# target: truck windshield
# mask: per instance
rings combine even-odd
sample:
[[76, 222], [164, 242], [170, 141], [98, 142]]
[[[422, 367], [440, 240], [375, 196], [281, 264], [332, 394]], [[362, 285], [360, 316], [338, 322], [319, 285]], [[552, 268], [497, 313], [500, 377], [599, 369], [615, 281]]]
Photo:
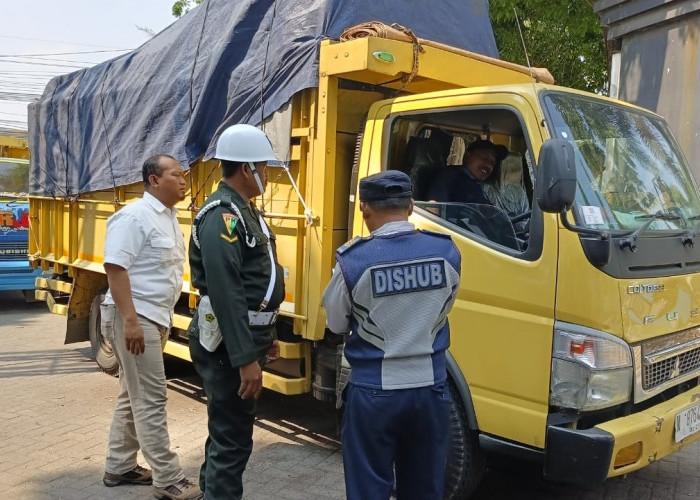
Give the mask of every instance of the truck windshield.
[[548, 115], [551, 136], [568, 140], [573, 144], [576, 156], [578, 186], [574, 206], [574, 212], [577, 222], [593, 228], [605, 230], [631, 230], [639, 228], [657, 214], [647, 230], [678, 230], [695, 226], [700, 219], [700, 202], [695, 184], [690, 174], [684, 157], [663, 120], [652, 114], [606, 101], [550, 91], [543, 96], [543, 103]]
[[0, 161], [0, 195], [4, 198], [26, 198], [28, 191], [28, 187], [29, 165], [19, 162], [16, 163], [3, 157]]

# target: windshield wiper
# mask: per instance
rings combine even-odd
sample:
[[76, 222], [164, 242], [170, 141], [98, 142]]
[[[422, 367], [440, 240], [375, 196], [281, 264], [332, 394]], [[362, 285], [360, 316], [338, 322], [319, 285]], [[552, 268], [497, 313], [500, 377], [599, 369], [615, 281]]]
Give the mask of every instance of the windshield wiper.
[[621, 249], [629, 248], [631, 252], [636, 252], [637, 247], [636, 243], [641, 234], [645, 232], [655, 220], [681, 220], [680, 216], [659, 211], [654, 214], [639, 215], [634, 218], [639, 219], [649, 219], [647, 222], [636, 230], [629, 236], [619, 243]]
[[[682, 242], [684, 246], [694, 247], [694, 241], [696, 237], [700, 231], [700, 223], [698, 223], [690, 230], [681, 235]], [[684, 219], [690, 221], [696, 220], [700, 219], [700, 214], [692, 215]]]
[[[695, 227], [681, 236], [682, 242], [684, 246], [694, 247], [694, 241], [697, 235], [700, 230], [700, 222]], [[700, 216], [696, 216], [688, 220], [700, 218]]]

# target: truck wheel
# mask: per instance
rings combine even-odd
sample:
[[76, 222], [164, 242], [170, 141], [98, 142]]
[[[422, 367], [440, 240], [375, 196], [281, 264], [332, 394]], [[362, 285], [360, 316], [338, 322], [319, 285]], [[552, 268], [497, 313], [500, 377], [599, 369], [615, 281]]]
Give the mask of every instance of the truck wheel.
[[477, 433], [469, 428], [465, 407], [453, 382], [448, 380], [449, 387], [452, 398], [450, 416], [450, 438], [446, 473], [444, 498], [452, 500], [467, 498], [480, 484], [484, 471], [484, 462], [483, 453], [479, 446]]
[[100, 305], [104, 298], [104, 291], [100, 291], [94, 298], [91, 305], [89, 320], [89, 337], [94, 358], [100, 368], [109, 375], [118, 376], [119, 365], [111, 346], [104, 337], [101, 330], [101, 322]]

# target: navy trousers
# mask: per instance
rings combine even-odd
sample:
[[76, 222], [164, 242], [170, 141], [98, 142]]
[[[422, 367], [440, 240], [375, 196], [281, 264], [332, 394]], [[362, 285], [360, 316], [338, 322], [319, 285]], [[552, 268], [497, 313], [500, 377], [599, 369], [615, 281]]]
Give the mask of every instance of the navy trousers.
[[395, 390], [382, 390], [360, 387], [350, 383], [345, 394], [346, 404], [342, 427], [342, 440], [346, 490], [347, 500], [380, 500], [389, 499], [396, 479], [397, 500], [442, 500], [449, 436], [450, 393], [445, 383], [427, 387]]

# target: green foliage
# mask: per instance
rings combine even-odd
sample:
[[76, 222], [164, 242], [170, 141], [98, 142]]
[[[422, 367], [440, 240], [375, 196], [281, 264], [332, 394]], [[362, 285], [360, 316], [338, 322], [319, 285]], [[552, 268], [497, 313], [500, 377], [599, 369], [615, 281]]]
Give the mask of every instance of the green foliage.
[[192, 8], [202, 3], [204, 0], [176, 0], [172, 7], [172, 13], [174, 17], [179, 18], [186, 13]]
[[582, 0], [490, 0], [490, 15], [501, 59], [524, 65], [527, 63], [516, 20], [515, 10], [519, 19], [531, 65], [537, 67], [546, 67], [553, 75], [557, 84], [597, 93], [607, 94], [608, 59], [604, 33], [590, 2]]

